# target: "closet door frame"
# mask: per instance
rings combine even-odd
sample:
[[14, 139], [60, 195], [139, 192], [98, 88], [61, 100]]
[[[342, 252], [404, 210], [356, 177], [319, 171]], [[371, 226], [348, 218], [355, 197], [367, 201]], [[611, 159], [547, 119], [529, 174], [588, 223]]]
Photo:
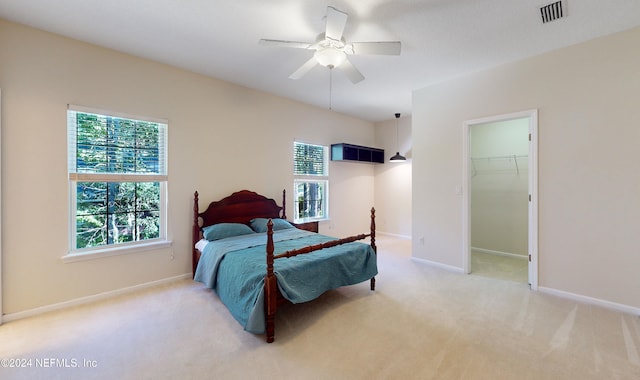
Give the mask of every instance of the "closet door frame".
[[462, 183], [463, 205], [463, 232], [462, 236], [463, 264], [463, 269], [466, 274], [471, 273], [471, 193], [470, 188], [472, 169], [470, 164], [470, 136], [471, 128], [475, 125], [529, 118], [529, 134], [528, 181], [529, 193], [528, 216], [528, 280], [532, 290], [538, 290], [538, 187], [537, 160], [538, 144], [537, 140], [538, 118], [538, 109], [518, 112], [465, 121], [463, 125], [463, 179]]
[[2, 296], [3, 292], [2, 287], [2, 226], [2, 209], [1, 200], [2, 190], [1, 155], [2, 118], [2, 105], [1, 88], [0, 91], [0, 326], [3, 322], [3, 315], [2, 302], [3, 304]]

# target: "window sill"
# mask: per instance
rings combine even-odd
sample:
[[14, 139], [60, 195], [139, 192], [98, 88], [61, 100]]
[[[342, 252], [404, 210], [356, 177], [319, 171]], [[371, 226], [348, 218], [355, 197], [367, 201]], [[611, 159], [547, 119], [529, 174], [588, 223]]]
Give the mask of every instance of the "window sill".
[[298, 224], [302, 224], [312, 222], [323, 222], [331, 220], [328, 218], [304, 218], [302, 219], [295, 219], [294, 218], [293, 223]]
[[90, 250], [67, 254], [61, 258], [64, 263], [69, 263], [96, 259], [120, 255], [138, 253], [151, 250], [166, 248], [171, 246], [173, 242], [166, 240], [156, 241], [147, 243], [115, 247]]

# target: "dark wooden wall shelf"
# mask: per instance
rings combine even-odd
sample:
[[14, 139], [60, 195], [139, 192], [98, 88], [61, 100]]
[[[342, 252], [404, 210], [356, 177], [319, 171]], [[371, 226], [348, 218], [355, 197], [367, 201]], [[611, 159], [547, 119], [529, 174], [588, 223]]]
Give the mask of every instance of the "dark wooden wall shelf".
[[384, 150], [382, 149], [367, 147], [352, 144], [342, 143], [331, 145], [331, 160], [336, 161], [350, 161], [376, 163], [384, 163]]

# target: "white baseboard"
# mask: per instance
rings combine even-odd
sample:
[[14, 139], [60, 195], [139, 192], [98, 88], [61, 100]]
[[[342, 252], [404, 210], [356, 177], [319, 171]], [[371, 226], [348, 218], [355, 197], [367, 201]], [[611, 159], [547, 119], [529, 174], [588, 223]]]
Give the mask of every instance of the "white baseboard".
[[526, 255], [517, 254], [509, 252], [505, 252], [499, 251], [480, 248], [475, 247], [471, 247], [471, 250], [476, 251], [482, 253], [490, 254], [515, 258], [522, 259], [528, 259], [528, 256]]
[[411, 259], [418, 262], [434, 267], [448, 271], [457, 273], [464, 274], [464, 272], [463, 268], [448, 265], [433, 261], [415, 257], [412, 256]]
[[412, 238], [412, 236], [408, 235], [403, 235], [386, 232], [380, 231], [376, 231], [377, 236], [378, 235], [382, 235], [394, 237], [407, 240], [411, 240]]
[[595, 298], [550, 288], [542, 287], [539, 286], [538, 289], [541, 293], [545, 293], [579, 302], [598, 306], [622, 312], [640, 316], [640, 308]]
[[193, 278], [191, 273], [185, 274], [160, 280], [150, 282], [106, 292], [49, 305], [14, 313], [6, 314], [3, 317], [3, 323], [26, 318], [53, 311], [98, 301], [116, 296], [141, 290], [185, 279]]
[[[586, 296], [550, 288], [538, 286], [538, 291], [540, 292], [583, 303], [602, 307], [613, 310], [638, 316], [640, 316], [640, 308], [618, 303]], [[416, 257], [411, 257], [412, 260], [431, 266], [446, 270], [451, 272], [465, 274], [462, 268], [457, 267], [444, 264]]]

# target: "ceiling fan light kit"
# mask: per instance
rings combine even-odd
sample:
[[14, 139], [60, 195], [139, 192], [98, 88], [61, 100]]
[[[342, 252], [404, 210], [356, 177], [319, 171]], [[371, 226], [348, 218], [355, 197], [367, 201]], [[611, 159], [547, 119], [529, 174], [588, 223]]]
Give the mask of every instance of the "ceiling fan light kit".
[[292, 79], [299, 79], [318, 64], [331, 69], [337, 68], [341, 69], [353, 84], [363, 81], [364, 77], [360, 72], [349, 60], [347, 55], [369, 54], [388, 55], [400, 55], [401, 41], [357, 42], [347, 44], [343, 37], [343, 32], [348, 18], [348, 14], [330, 6], [327, 8], [325, 32], [319, 35], [316, 43], [310, 43], [280, 40], [262, 39], [258, 42], [263, 45], [277, 46], [315, 50], [313, 57], [306, 62], [288, 77]]
[[331, 47], [327, 47], [316, 51], [314, 54], [314, 58], [316, 59], [319, 64], [330, 69], [338, 67], [347, 59], [345, 52]]

